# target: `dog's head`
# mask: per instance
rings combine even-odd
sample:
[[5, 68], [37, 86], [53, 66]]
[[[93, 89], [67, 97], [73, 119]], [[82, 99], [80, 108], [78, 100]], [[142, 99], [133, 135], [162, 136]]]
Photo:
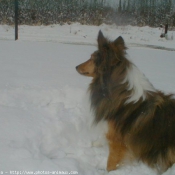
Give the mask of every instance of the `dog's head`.
[[98, 44], [98, 50], [93, 53], [90, 58], [90, 59], [83, 63], [77, 66], [76, 69], [80, 74], [91, 77], [96, 77], [96, 76], [104, 74], [106, 72], [111, 71], [113, 67], [114, 67], [122, 60], [126, 49], [123, 38], [120, 36], [115, 40], [112, 42], [107, 39], [104, 37], [102, 32], [100, 30], [97, 38]]

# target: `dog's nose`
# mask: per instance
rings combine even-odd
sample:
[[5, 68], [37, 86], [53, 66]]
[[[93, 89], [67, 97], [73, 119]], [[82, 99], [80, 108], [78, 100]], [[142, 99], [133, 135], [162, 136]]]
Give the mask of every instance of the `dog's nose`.
[[78, 68], [78, 66], [76, 66], [76, 71]]

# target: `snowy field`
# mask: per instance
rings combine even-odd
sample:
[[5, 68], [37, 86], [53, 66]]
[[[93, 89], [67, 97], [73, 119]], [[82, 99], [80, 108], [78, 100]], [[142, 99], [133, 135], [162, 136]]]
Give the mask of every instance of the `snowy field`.
[[[70, 25], [66, 24], [61, 26], [59, 25], [43, 26], [24, 26], [26, 25], [19, 26], [19, 39], [22, 41], [39, 41], [56, 42], [74, 44], [96, 45], [97, 34], [100, 29], [103, 31], [104, 35], [111, 39], [117, 38], [115, 36], [122, 36], [129, 46], [134, 46], [151, 47], [163, 49], [175, 50], [175, 31], [168, 31], [168, 41], [164, 38], [160, 38], [161, 33], [164, 32], [161, 28], [152, 28], [147, 26], [145, 27], [120, 26], [112, 25], [107, 25], [103, 24], [99, 26], [93, 26], [81, 25], [77, 23], [74, 23]], [[1, 26], [0, 24], [0, 40], [14, 40], [14, 26], [7, 26], [5, 25]]]
[[[75, 67], [76, 66], [89, 58], [91, 53], [96, 50], [96, 39], [99, 28], [110, 38], [115, 39], [119, 34], [123, 36], [129, 48], [127, 51], [130, 58], [145, 74], [156, 88], [160, 89], [168, 93], [175, 93], [175, 51], [169, 51], [165, 49], [174, 49], [175, 45], [175, 40], [169, 40], [158, 38], [162, 30], [145, 27], [143, 28], [127, 26], [123, 31], [122, 27], [104, 25], [96, 27], [73, 24], [72, 25], [39, 27], [20, 26], [19, 41], [13, 41], [14, 35], [14, 31], [13, 27], [7, 26], [0, 26], [0, 131], [0, 174], [11, 174], [18, 173], [25, 174], [29, 173], [42, 174], [52, 174], [57, 171], [57, 173], [62, 174], [99, 175], [157, 175], [154, 171], [141, 163], [136, 163], [122, 167], [119, 170], [108, 173], [105, 168], [108, 154], [108, 146], [103, 134], [106, 132], [106, 124], [102, 123], [96, 127], [92, 125], [93, 116], [90, 111], [87, 89], [91, 79], [80, 75], [76, 72]], [[175, 175], [175, 165], [163, 174], [166, 175]], [[166, 48], [163, 50], [150, 48], [150, 45]]]

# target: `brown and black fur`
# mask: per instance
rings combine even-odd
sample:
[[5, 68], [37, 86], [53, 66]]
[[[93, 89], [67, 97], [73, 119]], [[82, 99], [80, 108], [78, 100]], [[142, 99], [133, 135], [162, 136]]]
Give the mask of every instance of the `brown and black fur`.
[[145, 92], [146, 96], [144, 100], [141, 98], [135, 102], [126, 103], [126, 100], [132, 95], [133, 89], [128, 89], [128, 82], [123, 81], [127, 74], [127, 69], [132, 63], [126, 58], [125, 53], [126, 48], [122, 37], [118, 37], [115, 41], [112, 42], [106, 39], [100, 30], [98, 37], [98, 50], [93, 53], [88, 61], [76, 67], [77, 70], [80, 74], [93, 77], [92, 81], [89, 87], [91, 103], [91, 106], [95, 115], [95, 123], [105, 119], [108, 123], [108, 129], [107, 138], [109, 142], [109, 154], [107, 166], [108, 171], [114, 170], [121, 165], [128, 152], [132, 154], [136, 160], [140, 160], [147, 164], [152, 168], [156, 168], [161, 171], [165, 171], [175, 163], [175, 99], [173, 99], [172, 95], [166, 95], [160, 91], [157, 90], [153, 92], [149, 91]]

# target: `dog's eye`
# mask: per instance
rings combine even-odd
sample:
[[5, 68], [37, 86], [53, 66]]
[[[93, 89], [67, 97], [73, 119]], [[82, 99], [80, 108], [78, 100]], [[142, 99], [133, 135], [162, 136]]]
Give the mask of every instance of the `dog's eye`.
[[96, 56], [94, 60], [94, 61], [96, 65], [96, 66], [100, 65], [101, 61], [100, 57], [98, 56]]

